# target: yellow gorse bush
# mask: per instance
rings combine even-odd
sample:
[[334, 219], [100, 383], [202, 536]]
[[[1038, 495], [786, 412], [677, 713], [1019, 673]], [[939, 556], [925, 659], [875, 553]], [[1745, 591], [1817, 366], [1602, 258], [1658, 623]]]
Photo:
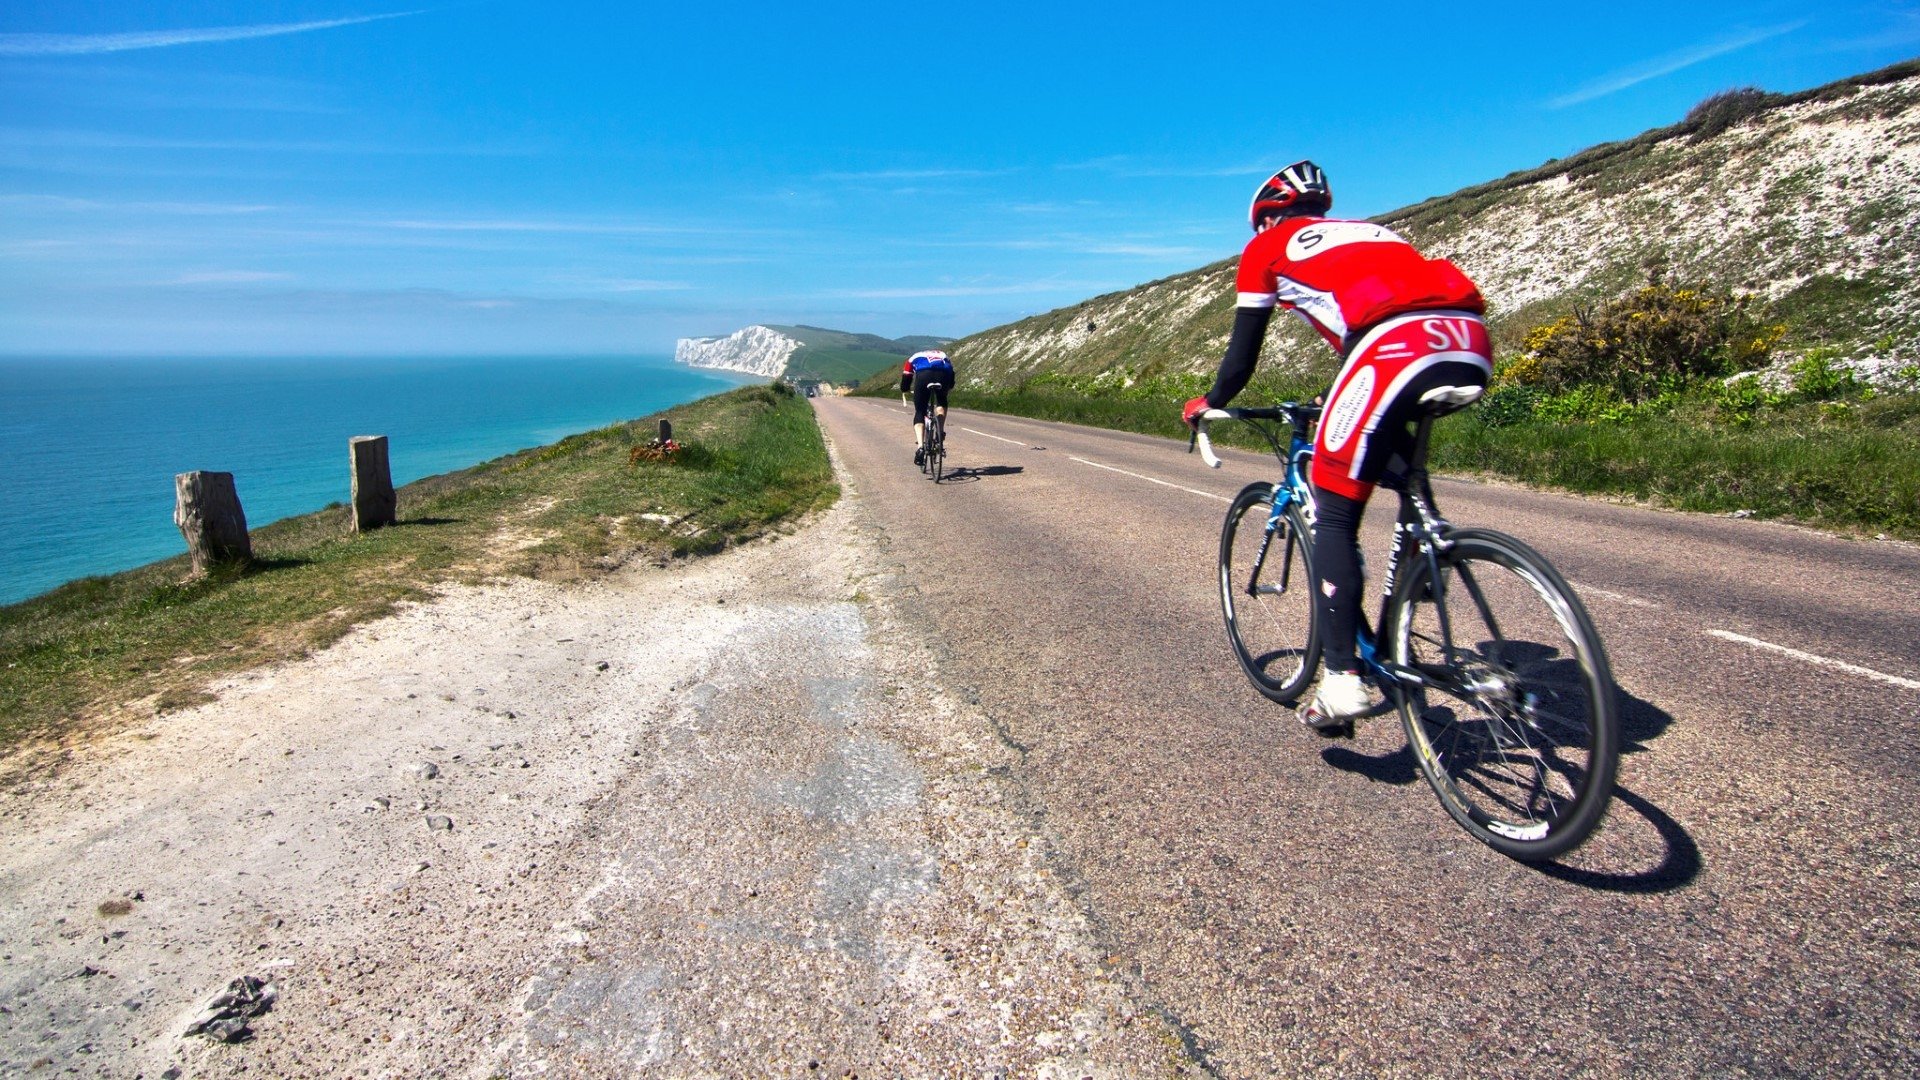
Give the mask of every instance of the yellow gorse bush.
[[1501, 383], [1530, 386], [1547, 393], [1561, 393], [1582, 387], [1608, 387], [1625, 403], [1647, 400], [1707, 376], [1717, 376], [1763, 364], [1787, 333], [1785, 325], [1762, 326], [1753, 311], [1754, 301], [1748, 296], [1652, 283], [1619, 298], [1580, 310], [1529, 330], [1523, 341], [1525, 354], [1502, 367]]

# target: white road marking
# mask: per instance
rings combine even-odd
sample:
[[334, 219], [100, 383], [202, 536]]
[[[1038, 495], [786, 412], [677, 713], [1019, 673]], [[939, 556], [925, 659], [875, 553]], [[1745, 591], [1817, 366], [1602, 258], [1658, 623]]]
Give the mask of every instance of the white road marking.
[[1032, 444], [1019, 440], [1009, 439], [970, 428], [962, 427], [961, 430], [977, 435], [1003, 442], [1025, 447]]
[[1727, 631], [1714, 629], [1706, 631], [1711, 636], [1765, 650], [1772, 651], [1810, 663], [1881, 681], [1908, 689], [1920, 690], [1920, 681], [1887, 674], [1871, 669]]
[[1662, 608], [1661, 604], [1630, 595], [1577, 583], [1570, 582], [1582, 596], [1591, 595], [1636, 607], [1655, 609]]
[[1070, 460], [1144, 481], [1223, 502], [1231, 503], [1232, 499], [1214, 493], [1186, 487], [1166, 481], [1121, 469], [1079, 457], [1070, 456]]

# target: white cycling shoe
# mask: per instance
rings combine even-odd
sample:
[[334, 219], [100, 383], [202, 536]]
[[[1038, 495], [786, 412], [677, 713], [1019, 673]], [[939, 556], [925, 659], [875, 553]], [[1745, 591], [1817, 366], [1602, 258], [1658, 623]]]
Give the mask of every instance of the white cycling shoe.
[[1372, 706], [1371, 695], [1357, 673], [1327, 671], [1323, 673], [1319, 687], [1310, 705], [1299, 714], [1303, 722], [1314, 729], [1322, 731], [1350, 727], [1354, 719], [1368, 711]]

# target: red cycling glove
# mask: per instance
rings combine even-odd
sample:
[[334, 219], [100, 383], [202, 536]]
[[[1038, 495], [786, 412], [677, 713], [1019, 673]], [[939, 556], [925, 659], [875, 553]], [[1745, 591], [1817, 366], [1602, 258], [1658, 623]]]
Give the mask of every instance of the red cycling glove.
[[1185, 402], [1182, 412], [1182, 418], [1184, 423], [1191, 428], [1197, 427], [1198, 417], [1210, 407], [1204, 395]]

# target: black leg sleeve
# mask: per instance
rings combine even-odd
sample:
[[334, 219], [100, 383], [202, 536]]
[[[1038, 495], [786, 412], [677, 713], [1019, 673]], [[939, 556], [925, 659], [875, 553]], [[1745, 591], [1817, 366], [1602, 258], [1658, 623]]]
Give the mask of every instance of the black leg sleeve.
[[1237, 307], [1229, 343], [1213, 387], [1205, 396], [1210, 408], [1223, 408], [1243, 389], [1251, 379], [1258, 361], [1266, 330], [1272, 317], [1273, 308]]
[[1360, 618], [1364, 585], [1359, 558], [1357, 531], [1367, 503], [1315, 487], [1317, 513], [1314, 528], [1314, 556], [1321, 585], [1317, 601], [1321, 606], [1323, 655], [1326, 671], [1358, 672], [1355, 644]]

